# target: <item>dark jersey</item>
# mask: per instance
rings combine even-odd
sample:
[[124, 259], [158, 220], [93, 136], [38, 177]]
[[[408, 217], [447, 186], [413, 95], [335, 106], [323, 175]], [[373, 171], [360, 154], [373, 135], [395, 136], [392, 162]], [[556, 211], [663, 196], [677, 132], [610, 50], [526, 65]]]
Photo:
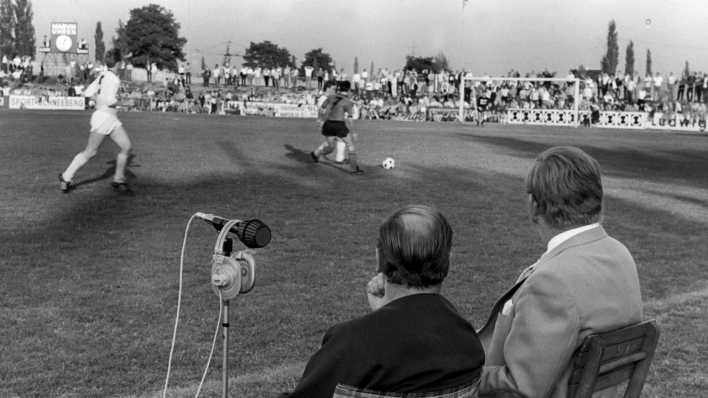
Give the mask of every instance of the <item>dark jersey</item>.
[[485, 96], [481, 96], [477, 97], [477, 108], [480, 110], [486, 110], [487, 107], [489, 103], [489, 98], [488, 98]]
[[325, 120], [340, 121], [344, 121], [345, 113], [351, 116], [353, 113], [353, 102], [345, 95], [335, 94], [330, 96], [323, 102], [322, 107], [326, 113]]

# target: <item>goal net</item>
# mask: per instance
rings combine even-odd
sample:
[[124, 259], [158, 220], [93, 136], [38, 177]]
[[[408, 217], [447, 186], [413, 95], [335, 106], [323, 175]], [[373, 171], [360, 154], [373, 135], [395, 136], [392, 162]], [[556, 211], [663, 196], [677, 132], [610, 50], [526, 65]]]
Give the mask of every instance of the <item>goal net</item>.
[[581, 81], [576, 78], [523, 78], [501, 77], [478, 77], [466, 76], [460, 81], [459, 96], [465, 100], [459, 102], [459, 120], [464, 122], [481, 123], [488, 121], [513, 124], [559, 125], [566, 126], [578, 126], [580, 122], [579, 106], [580, 100]]

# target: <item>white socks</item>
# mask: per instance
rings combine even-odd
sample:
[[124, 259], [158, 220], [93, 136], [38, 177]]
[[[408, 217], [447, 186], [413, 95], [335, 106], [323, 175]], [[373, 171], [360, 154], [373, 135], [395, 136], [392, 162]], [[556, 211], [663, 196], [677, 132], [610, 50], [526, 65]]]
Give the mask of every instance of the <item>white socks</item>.
[[70, 164], [67, 168], [62, 175], [62, 178], [66, 181], [71, 182], [75, 174], [80, 168], [86, 164], [89, 159], [85, 156], [82, 151], [75, 156]]
[[116, 168], [114, 177], [112, 181], [119, 183], [123, 183], [126, 181], [125, 172], [128, 156], [128, 154], [118, 153], [116, 160]]

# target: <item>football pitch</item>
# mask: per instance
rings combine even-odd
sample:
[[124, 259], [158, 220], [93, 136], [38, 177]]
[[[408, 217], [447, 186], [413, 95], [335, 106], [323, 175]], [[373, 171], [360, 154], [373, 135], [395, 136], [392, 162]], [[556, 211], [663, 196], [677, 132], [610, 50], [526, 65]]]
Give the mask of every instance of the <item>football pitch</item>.
[[[180, 251], [187, 220], [198, 211], [239, 219], [258, 217], [270, 226], [274, 234], [269, 246], [256, 250], [256, 289], [231, 301], [230, 388], [233, 396], [262, 397], [292, 388], [310, 355], [316, 350], [326, 329], [334, 324], [368, 312], [364, 286], [375, 271], [375, 245], [380, 221], [404, 204], [430, 204], [440, 209], [454, 227], [453, 264], [442, 291], [477, 328], [481, 327], [494, 301], [545, 248], [527, 218], [524, 178], [535, 156], [550, 145], [576, 145], [598, 159], [604, 171], [605, 229], [629, 248], [638, 264], [646, 317], [656, 319], [662, 333], [643, 395], [649, 397], [703, 397], [708, 389], [708, 218], [708, 136], [660, 132], [486, 125], [482, 128], [457, 124], [368, 121], [357, 122], [359, 159], [367, 174], [356, 176], [328, 162], [313, 164], [308, 155], [321, 141], [314, 120], [226, 117], [164, 113], [120, 113], [135, 150], [128, 169], [135, 196], [118, 196], [109, 186], [116, 147], [108, 141], [76, 177], [77, 188], [69, 194], [61, 194], [56, 176], [86, 143], [89, 112], [0, 111], [0, 204], [2, 208], [0, 272], [0, 397], [158, 397], [163, 388], [177, 304]], [[193, 397], [205, 365], [217, 324], [219, 301], [210, 286], [210, 264], [216, 233], [206, 222], [194, 221], [187, 240], [181, 313], [168, 397]], [[221, 343], [218, 339], [203, 397], [220, 397]], [[396, 159], [395, 169], [386, 171], [378, 165], [388, 155]]]

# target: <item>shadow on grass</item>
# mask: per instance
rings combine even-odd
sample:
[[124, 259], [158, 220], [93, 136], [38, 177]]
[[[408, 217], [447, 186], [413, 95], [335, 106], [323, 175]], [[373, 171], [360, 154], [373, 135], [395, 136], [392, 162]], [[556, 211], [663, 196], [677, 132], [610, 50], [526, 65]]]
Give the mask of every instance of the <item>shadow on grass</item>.
[[[16, 394], [102, 396], [159, 390], [164, 378], [177, 294], [179, 254], [186, 220], [197, 210], [232, 217], [260, 216], [274, 230], [272, 244], [257, 253], [258, 275], [257, 288], [234, 302], [235, 355], [231, 364], [235, 374], [306, 360], [320, 343], [322, 334], [331, 325], [367, 311], [362, 287], [374, 271], [375, 236], [380, 222], [400, 206], [411, 203], [434, 204], [448, 217], [455, 231], [454, 263], [444, 292], [477, 327], [497, 295], [514, 280], [518, 272], [541, 254], [543, 247], [528, 223], [524, 208], [523, 182], [520, 178], [453, 167], [414, 166], [350, 179], [298, 161], [298, 148], [284, 148], [295, 156], [289, 164], [260, 164], [244, 155], [234, 143], [225, 140], [219, 146], [240, 169], [238, 173], [204, 174], [197, 179], [174, 182], [135, 178], [137, 197], [117, 198], [110, 194], [89, 196], [68, 195], [62, 208], [45, 223], [20, 231], [0, 232], [6, 250], [0, 271], [0, 299], [10, 311], [0, 312], [0, 340], [14, 342], [0, 348], [0, 371], [8, 388]], [[655, 297], [673, 288], [708, 278], [708, 267], [701, 267], [695, 259], [708, 258], [708, 249], [687, 250], [683, 233], [691, 230], [697, 238], [706, 239], [705, 225], [675, 220], [668, 212], [647, 210], [614, 198], [607, 219], [608, 231], [627, 244], [640, 263], [645, 294]], [[172, 378], [177, 386], [197, 383], [210, 343], [219, 304], [209, 286], [209, 261], [215, 235], [211, 227], [194, 225], [189, 236], [185, 266], [183, 306]], [[307, 178], [319, 180], [317, 188], [300, 183]]]
[[[708, 188], [708, 144], [704, 145], [704, 149], [684, 148], [673, 150], [644, 148], [640, 150], [624, 148], [610, 149], [600, 145], [582, 144], [578, 145], [572, 138], [555, 135], [535, 141], [506, 136], [473, 134], [458, 134], [459, 138], [483, 143], [499, 147], [503, 152], [513, 156], [532, 159], [544, 150], [556, 145], [577, 145], [597, 159], [605, 172], [609, 175], [628, 178], [644, 178], [650, 176], [652, 180], [666, 182], [686, 181], [697, 187]], [[647, 141], [653, 138], [647, 136]], [[587, 140], [592, 143], [592, 138]]]
[[299, 163], [312, 163], [314, 162], [310, 154], [310, 151], [308, 151], [297, 148], [290, 144], [285, 144], [284, 147], [287, 152], [285, 154], [286, 157], [295, 161]]
[[[92, 184], [96, 182], [102, 181], [111, 178], [115, 174], [116, 164], [116, 159], [105, 162], [110, 166], [100, 175], [79, 181], [73, 184], [73, 189], [78, 188], [79, 186]], [[136, 155], [132, 153], [129, 156], [127, 161], [125, 174], [127, 179], [130, 180], [136, 179], [138, 177], [129, 169], [141, 166], [138, 164], [133, 164], [133, 161]]]

